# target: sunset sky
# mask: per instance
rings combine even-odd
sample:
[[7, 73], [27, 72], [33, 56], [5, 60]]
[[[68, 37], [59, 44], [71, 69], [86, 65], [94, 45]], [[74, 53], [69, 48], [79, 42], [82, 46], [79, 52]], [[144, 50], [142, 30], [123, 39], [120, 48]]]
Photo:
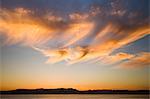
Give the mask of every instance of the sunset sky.
[[149, 70], [150, 60], [149, 39], [150, 35], [148, 7], [149, 0], [0, 0], [0, 72], [0, 90], [10, 90], [24, 88], [28, 89], [43, 88], [75, 88], [80, 90], [97, 89], [127, 89], [131, 90], [140, 89], [149, 89], [150, 86], [149, 81], [150, 77]]

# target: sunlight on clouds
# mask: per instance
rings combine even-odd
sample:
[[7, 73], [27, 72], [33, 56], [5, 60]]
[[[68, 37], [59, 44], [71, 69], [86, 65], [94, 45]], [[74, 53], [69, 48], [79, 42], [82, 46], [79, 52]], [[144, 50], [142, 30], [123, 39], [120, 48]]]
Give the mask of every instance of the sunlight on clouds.
[[137, 55], [129, 60], [126, 61], [121, 63], [119, 66], [119, 67], [123, 68], [121, 67], [126, 68], [131, 68], [142, 67], [149, 66], [150, 64], [150, 59], [149, 61], [150, 57], [150, 53], [146, 52], [144, 52], [137, 54]]
[[[24, 10], [20, 8], [18, 9], [13, 12], [12, 12], [5, 10], [4, 11], [2, 10], [0, 21], [0, 28], [1, 34], [7, 37], [6, 41], [5, 43], [9, 44], [13, 44], [21, 42], [24, 44], [31, 45], [43, 43], [50, 39], [52, 36], [53, 29], [49, 28], [47, 28], [43, 26], [39, 23], [35, 21], [32, 17], [30, 17], [25, 9]], [[18, 17], [18, 14], [21, 14], [21, 16], [19, 15]]]
[[[76, 24], [71, 25], [71, 27], [66, 31], [64, 31], [68, 33], [65, 35], [64, 36], [64, 37], [71, 36], [71, 38], [68, 42], [68, 43], [65, 44], [64, 47], [67, 47], [71, 45], [85, 37], [87, 36], [85, 35], [88, 35], [91, 31], [93, 27], [93, 24], [91, 23], [80, 23]], [[63, 39], [68, 39], [66, 38], [65, 38]]]
[[120, 52], [122, 53], [118, 53], [114, 55], [105, 56], [101, 59], [98, 61], [100, 61], [104, 64], [108, 64], [111, 65], [118, 62], [128, 59], [130, 59], [134, 57], [134, 55], [125, 53]]
[[[91, 14], [91, 10], [95, 9], [93, 7], [89, 12], [85, 13], [72, 13], [68, 15], [68, 19], [66, 19], [61, 16], [55, 15], [50, 12], [42, 16], [42, 15], [37, 17], [34, 11], [28, 9], [20, 8], [15, 8], [14, 10], [2, 9], [0, 11], [1, 12], [0, 17], [0, 34], [6, 37], [5, 44], [9, 44], [9, 45], [13, 44], [20, 43], [24, 45], [32, 47], [35, 50], [40, 52], [48, 58], [47, 63], [53, 63], [60, 62], [65, 60], [69, 64], [73, 64], [75, 63], [88, 61], [96, 58], [97, 62], [101, 62], [105, 64], [113, 64], [121, 61], [126, 59], [130, 60], [127, 62], [120, 65], [130, 67], [129, 65], [134, 64], [144, 65], [149, 63], [147, 59], [149, 57], [149, 53], [145, 53], [139, 56], [137, 56], [125, 53], [118, 53], [115, 55], [110, 55], [113, 51], [125, 45], [135, 41], [149, 34], [150, 30], [147, 24], [140, 25], [133, 28], [128, 28], [121, 24], [118, 24], [119, 22], [112, 21], [108, 22], [101, 26], [103, 28], [98, 28], [96, 23], [101, 22], [101, 19], [95, 19], [95, 16], [101, 12], [100, 8], [96, 8]], [[86, 42], [85, 39], [89, 37], [93, 32], [93, 36], [90, 37], [91, 40], [87, 45], [81, 44]], [[52, 41], [57, 41], [54, 47], [48, 44]], [[95, 34], [94, 32], [97, 28], [98, 30]], [[117, 12], [119, 13], [123, 14], [123, 12]], [[57, 44], [59, 40], [60, 44]]]

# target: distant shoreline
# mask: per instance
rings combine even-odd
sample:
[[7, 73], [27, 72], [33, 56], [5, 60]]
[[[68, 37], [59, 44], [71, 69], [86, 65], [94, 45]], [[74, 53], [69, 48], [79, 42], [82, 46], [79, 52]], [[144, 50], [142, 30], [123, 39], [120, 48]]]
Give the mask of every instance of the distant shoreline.
[[49, 89], [44, 89], [40, 88], [42, 89], [19, 89], [7, 91], [0, 91], [0, 94], [149, 94], [150, 90], [92, 90], [80, 91], [76, 89], [70, 88], [66, 88], [65, 90], [65, 88]]

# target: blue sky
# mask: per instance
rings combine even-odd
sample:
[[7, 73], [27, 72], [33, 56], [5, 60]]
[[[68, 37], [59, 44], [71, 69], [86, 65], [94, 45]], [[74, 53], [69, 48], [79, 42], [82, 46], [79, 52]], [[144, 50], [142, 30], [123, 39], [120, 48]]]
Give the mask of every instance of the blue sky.
[[82, 90], [91, 89], [149, 89], [148, 78], [149, 62], [148, 58], [150, 58], [149, 47], [149, 35], [150, 31], [148, 25], [148, 0], [76, 0], [32, 0], [28, 1], [24, 0], [1, 0], [0, 29], [1, 53], [1, 83], [1, 90], [5, 90], [21, 88], [69, 88], [69, 87]]

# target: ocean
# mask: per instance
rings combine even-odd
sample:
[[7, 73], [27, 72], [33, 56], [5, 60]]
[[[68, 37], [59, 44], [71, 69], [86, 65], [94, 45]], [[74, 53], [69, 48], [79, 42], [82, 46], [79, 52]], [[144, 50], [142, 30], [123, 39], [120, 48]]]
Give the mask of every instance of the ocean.
[[118, 94], [30, 94], [28, 95], [1, 95], [0, 99], [149, 99], [149, 95], [132, 95], [120, 94], [122, 95]]

